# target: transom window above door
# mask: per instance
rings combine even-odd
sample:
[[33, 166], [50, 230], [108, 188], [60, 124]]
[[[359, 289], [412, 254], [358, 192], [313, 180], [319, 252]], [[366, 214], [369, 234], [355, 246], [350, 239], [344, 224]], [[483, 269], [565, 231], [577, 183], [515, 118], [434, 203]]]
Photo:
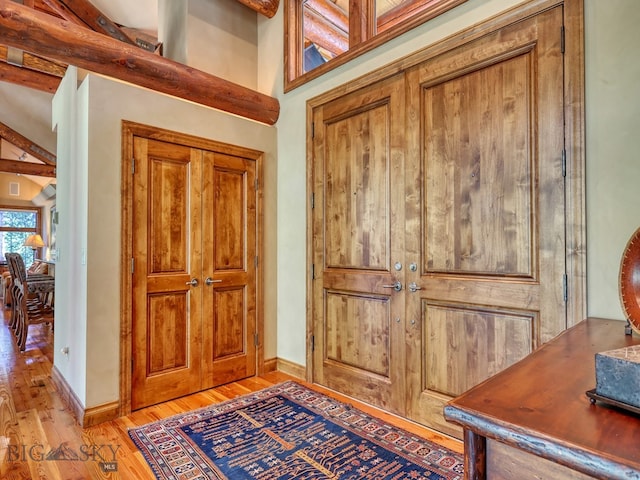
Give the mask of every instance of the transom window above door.
[[285, 91], [288, 91], [372, 49], [466, 1], [459, 0], [285, 0]]

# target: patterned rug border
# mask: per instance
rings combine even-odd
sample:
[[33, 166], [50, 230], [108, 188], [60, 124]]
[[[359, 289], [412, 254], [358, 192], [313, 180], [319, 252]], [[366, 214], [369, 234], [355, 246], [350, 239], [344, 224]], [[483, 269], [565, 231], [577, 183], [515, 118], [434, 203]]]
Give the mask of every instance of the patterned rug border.
[[[246, 407], [273, 397], [282, 396], [292, 402], [300, 405], [330, 422], [338, 422], [341, 427], [423, 468], [438, 469], [437, 475], [446, 480], [461, 480], [463, 476], [463, 460], [461, 455], [433, 442], [367, 413], [348, 403], [335, 399], [292, 380], [289, 380], [266, 388], [184, 413], [180, 413], [140, 426], [128, 428], [128, 433], [133, 442], [141, 452], [157, 479], [161, 480], [196, 479], [228, 479], [216, 467], [211, 459], [189, 438], [180, 431], [180, 427], [187, 426], [227, 412]], [[170, 430], [180, 441], [188, 457], [202, 474], [198, 476], [186, 476], [172, 470], [154, 444], [147, 440], [147, 436], [169, 435]], [[355, 413], [361, 420], [357, 422], [359, 429], [351, 427], [346, 420], [339, 418], [347, 413]], [[386, 430], [393, 440], [377, 438], [377, 432]], [[362, 429], [362, 421], [366, 421], [367, 425]], [[401, 434], [394, 439], [395, 433]], [[367, 427], [373, 430], [365, 432]]]

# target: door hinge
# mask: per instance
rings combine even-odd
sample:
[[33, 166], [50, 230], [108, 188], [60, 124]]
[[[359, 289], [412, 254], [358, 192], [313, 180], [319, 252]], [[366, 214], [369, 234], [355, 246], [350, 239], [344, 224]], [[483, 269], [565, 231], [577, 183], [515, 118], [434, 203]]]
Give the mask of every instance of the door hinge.
[[254, 336], [254, 344], [257, 348], [259, 345], [259, 337], [257, 333], [255, 333]]
[[131, 258], [131, 274], [135, 273], [134, 272], [135, 260], [134, 258]]
[[132, 175], [135, 174], [135, 157], [132, 157], [131, 162], [131, 171]]
[[563, 298], [565, 303], [567, 303], [568, 299], [568, 277], [566, 273], [563, 276]]
[[311, 136], [313, 140], [315, 137], [315, 122], [312, 122], [311, 127]]
[[563, 149], [562, 152], [562, 176], [565, 177], [566, 177], [566, 149]]
[[255, 256], [254, 261], [254, 265], [257, 269], [259, 261], [258, 259], [258, 256]]
[[312, 352], [315, 351], [315, 335], [312, 335], [311, 338], [311, 350]]
[[315, 207], [315, 193], [311, 193], [311, 209], [314, 209]]
[[561, 28], [561, 44], [560, 49], [561, 47], [561, 53], [565, 54], [565, 28], [563, 25]]
[[312, 264], [311, 267], [311, 276], [312, 280], [315, 280], [315, 264]]
[[254, 182], [254, 185], [255, 191], [258, 191], [259, 187], [259, 183], [257, 177]]

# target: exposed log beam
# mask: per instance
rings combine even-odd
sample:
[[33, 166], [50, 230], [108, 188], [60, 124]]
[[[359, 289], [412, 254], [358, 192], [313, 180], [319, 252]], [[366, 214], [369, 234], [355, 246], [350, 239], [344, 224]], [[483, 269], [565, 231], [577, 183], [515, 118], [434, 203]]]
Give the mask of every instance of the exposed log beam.
[[345, 11], [336, 4], [330, 0], [306, 0], [303, 4], [303, 8], [309, 8], [316, 12], [321, 17], [332, 23], [346, 34], [349, 29], [349, 18]]
[[49, 152], [3, 123], [0, 121], [0, 137], [48, 165], [56, 165], [56, 155]]
[[90, 2], [87, 0], [43, 0], [47, 5], [65, 19], [77, 25], [83, 25], [94, 31], [107, 35], [115, 39], [132, 45], [136, 45], [135, 39], [131, 38], [116, 24]]
[[26, 175], [32, 175], [56, 178], [56, 167], [51, 165], [46, 165], [22, 161], [5, 159], [0, 159], [0, 172], [25, 174]]
[[275, 123], [279, 115], [279, 104], [278, 100], [245, 87], [124, 43], [18, 4], [10, 0], [0, 0], [0, 42], [59, 61], [75, 65], [81, 68], [125, 81], [144, 87], [271, 125]]
[[121, 26], [121, 30], [131, 38], [134, 39], [137, 45], [146, 50], [153, 52], [157, 54], [161, 54], [162, 42], [158, 42], [158, 38], [144, 31], [137, 29], [129, 27]]
[[332, 23], [325, 20], [312, 10], [308, 9], [304, 9], [303, 14], [303, 29], [305, 38], [330, 52], [335, 56], [345, 52], [349, 49], [349, 39], [347, 34], [338, 28]]
[[[45, 59], [27, 52], [23, 52], [21, 60], [18, 64], [22, 67], [62, 78], [66, 72], [66, 65]], [[8, 62], [8, 48], [4, 45], [0, 45], [0, 62]]]
[[22, 67], [11, 65], [4, 62], [0, 62], [0, 81], [12, 83], [53, 94], [57, 91], [61, 78], [32, 70]]
[[237, 0], [241, 3], [255, 11], [267, 17], [268, 18], [272, 18], [278, 10], [279, 0]]
[[[61, 18], [58, 13], [47, 5], [44, 1], [45, 0], [34, 0], [32, 9], [33, 8], [39, 11]], [[30, 5], [24, 2], [25, 6], [32, 6]]]

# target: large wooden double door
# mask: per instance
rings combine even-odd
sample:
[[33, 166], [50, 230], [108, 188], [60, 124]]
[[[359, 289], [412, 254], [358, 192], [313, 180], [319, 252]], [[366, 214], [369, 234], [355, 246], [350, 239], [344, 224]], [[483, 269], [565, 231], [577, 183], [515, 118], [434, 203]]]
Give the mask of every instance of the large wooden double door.
[[164, 401], [255, 374], [256, 368], [256, 200], [256, 161], [250, 158], [137, 136], [133, 140], [135, 167], [133, 182], [132, 336], [133, 340], [132, 409]]
[[565, 285], [565, 218], [563, 162], [563, 56], [561, 51], [562, 7], [558, 7], [431, 59], [383, 81], [314, 107], [313, 170], [314, 193], [312, 257], [314, 274], [312, 306], [314, 381], [446, 432], [457, 434], [458, 430], [444, 420], [441, 409], [448, 400], [517, 361], [566, 328]]

